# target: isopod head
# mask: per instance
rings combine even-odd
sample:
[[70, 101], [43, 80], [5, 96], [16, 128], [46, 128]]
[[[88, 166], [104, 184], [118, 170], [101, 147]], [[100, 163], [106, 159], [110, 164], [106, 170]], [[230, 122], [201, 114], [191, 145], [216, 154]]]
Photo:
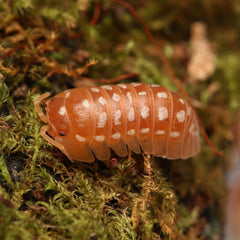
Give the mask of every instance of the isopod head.
[[[95, 158], [89, 147], [86, 142], [86, 138], [76, 133], [76, 131], [79, 133], [78, 129], [74, 121], [70, 122], [66, 109], [66, 92], [58, 94], [54, 97], [47, 100], [45, 104], [45, 108], [46, 114], [43, 113], [40, 107], [40, 102], [46, 98], [50, 96], [50, 93], [46, 93], [40, 96], [34, 103], [36, 109], [40, 118], [44, 122], [48, 124], [43, 126], [42, 127], [40, 133], [43, 138], [45, 138], [48, 142], [56, 147], [61, 151], [72, 161], [76, 161], [93, 162]], [[88, 128], [81, 128], [82, 133], [90, 131]], [[88, 117], [83, 116], [82, 120], [88, 121]], [[74, 106], [74, 103], [71, 103], [71, 106]], [[79, 99], [75, 98], [78, 103]], [[81, 98], [81, 94], [77, 97]], [[77, 124], [80, 126], [82, 124]]]
[[47, 107], [46, 108], [46, 114], [49, 125], [49, 133], [53, 138], [66, 136], [69, 132], [69, 121], [66, 113], [66, 109], [64, 105], [64, 98], [62, 97], [53, 98], [46, 102]]

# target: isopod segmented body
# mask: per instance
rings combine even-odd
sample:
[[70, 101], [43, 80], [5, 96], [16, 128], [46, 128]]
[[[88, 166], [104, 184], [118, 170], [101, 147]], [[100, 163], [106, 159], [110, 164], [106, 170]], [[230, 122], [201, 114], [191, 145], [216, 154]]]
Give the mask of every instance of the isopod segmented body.
[[95, 160], [94, 153], [99, 160], [108, 160], [110, 157], [110, 147], [120, 156], [125, 156], [129, 153], [127, 146], [136, 153], [145, 152], [157, 156], [173, 159], [181, 158], [184, 159], [192, 156], [200, 151], [199, 126], [196, 115], [191, 106], [182, 98], [177, 94], [159, 85], [149, 85], [142, 83], [134, 83], [130, 84], [106, 85], [99, 87], [91, 87], [71, 89], [61, 93], [46, 101], [46, 116], [41, 111], [39, 105], [40, 101], [49, 96], [48, 92], [35, 101], [35, 106], [41, 119], [49, 125], [42, 126], [41, 134], [45, 139], [60, 149], [70, 160], [75, 161], [92, 162]]

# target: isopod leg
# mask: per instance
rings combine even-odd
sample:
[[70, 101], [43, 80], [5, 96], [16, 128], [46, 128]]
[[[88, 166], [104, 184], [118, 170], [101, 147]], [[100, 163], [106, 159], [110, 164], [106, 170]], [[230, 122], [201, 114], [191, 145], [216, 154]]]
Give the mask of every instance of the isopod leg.
[[131, 160], [132, 152], [131, 148], [128, 146], [128, 160], [130, 161]]
[[49, 127], [48, 125], [44, 125], [44, 127], [43, 125], [40, 131], [41, 136], [47, 141], [51, 144], [58, 148], [61, 151], [68, 157], [71, 162], [72, 160], [70, 156], [63, 145], [57, 142], [53, 139], [47, 135], [47, 131]]
[[52, 93], [48, 92], [41, 95], [41, 96], [34, 101], [34, 105], [37, 112], [41, 120], [46, 123], [48, 122], [46, 116], [43, 112], [41, 108], [40, 107], [40, 102], [44, 99], [50, 96], [51, 94]]

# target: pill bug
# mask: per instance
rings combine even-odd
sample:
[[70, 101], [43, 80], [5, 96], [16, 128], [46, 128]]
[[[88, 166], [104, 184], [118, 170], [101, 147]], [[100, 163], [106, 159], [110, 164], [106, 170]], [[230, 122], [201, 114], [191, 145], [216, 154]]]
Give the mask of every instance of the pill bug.
[[61, 93], [47, 100], [45, 104], [46, 115], [40, 110], [40, 102], [44, 99], [48, 97], [51, 93], [46, 93], [40, 96], [35, 102], [35, 107], [40, 117], [47, 125], [42, 126], [41, 131], [41, 135], [49, 142], [58, 148], [72, 161], [93, 162], [96, 156], [99, 160], [109, 160], [112, 148], [118, 156], [122, 157], [127, 156], [128, 152], [127, 146], [135, 153], [143, 152], [170, 159], [188, 158], [198, 153], [200, 149], [199, 126], [195, 112], [189, 104], [180, 96], [162, 86], [156, 85], [149, 85], [142, 83], [134, 83], [130, 84], [106, 85], [99, 87], [91, 87], [70, 89]]

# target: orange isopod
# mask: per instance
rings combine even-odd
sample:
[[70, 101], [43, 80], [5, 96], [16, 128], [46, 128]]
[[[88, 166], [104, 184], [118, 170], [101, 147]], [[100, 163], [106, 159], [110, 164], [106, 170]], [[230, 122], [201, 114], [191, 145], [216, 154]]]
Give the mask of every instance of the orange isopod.
[[51, 93], [46, 93], [40, 96], [35, 102], [35, 107], [42, 121], [48, 124], [41, 127], [41, 135], [49, 142], [58, 148], [72, 161], [92, 162], [97, 158], [104, 161], [110, 159], [111, 152], [110, 147], [114, 150], [116, 154], [122, 157], [127, 156], [128, 152], [127, 146], [136, 153], [143, 152], [170, 159], [175, 159], [180, 158], [185, 159], [197, 154], [200, 150], [199, 126], [195, 112], [189, 104], [177, 94], [160, 85], [149, 85], [142, 83], [134, 83], [130, 84], [104, 85], [100, 87], [88, 87], [71, 89], [63, 92], [47, 100], [46, 105], [46, 115], [40, 110], [40, 102], [44, 99], [48, 97]]

